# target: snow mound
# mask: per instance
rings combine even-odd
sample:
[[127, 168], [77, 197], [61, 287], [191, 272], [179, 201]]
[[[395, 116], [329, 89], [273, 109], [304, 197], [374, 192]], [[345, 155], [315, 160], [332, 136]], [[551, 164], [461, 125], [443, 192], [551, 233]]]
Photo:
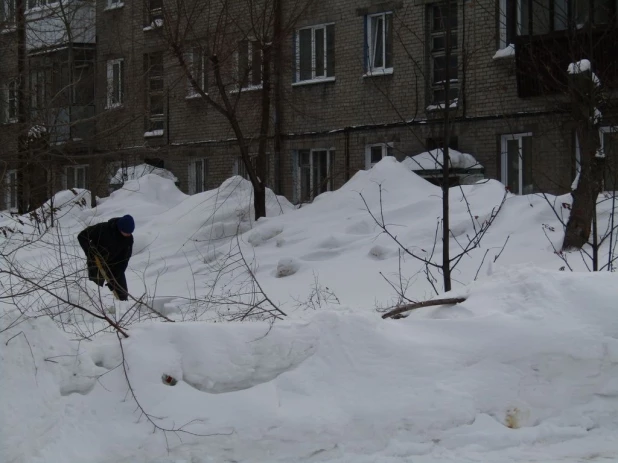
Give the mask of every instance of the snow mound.
[[[443, 165], [443, 154], [442, 149], [435, 149], [417, 155], [405, 158], [402, 163], [412, 171], [433, 170], [441, 169]], [[451, 168], [462, 169], [483, 168], [472, 155], [458, 151], [453, 149], [449, 149], [449, 164]]]
[[[66, 353], [66, 342], [50, 322], [38, 321], [36, 328], [22, 326], [2, 334], [3, 399], [8, 406], [1, 409], [4, 434], [0, 450], [8, 461], [109, 461], [111, 441], [115, 461], [198, 461], [205, 452], [216, 461], [291, 462], [319, 452], [321, 461], [374, 461], [405, 462], [424, 454], [427, 461], [573, 461], [615, 455], [618, 408], [616, 381], [618, 374], [618, 320], [615, 316], [618, 283], [616, 274], [570, 274], [521, 266], [498, 272], [457, 292], [468, 299], [457, 306], [420, 308], [403, 320], [382, 321], [377, 314], [362, 314], [345, 311], [317, 312], [305, 322], [287, 321], [275, 324], [142, 323], [123, 344], [129, 377], [142, 406], [164, 427], [187, 424], [184, 429], [196, 433], [224, 433], [215, 439], [183, 435], [183, 442], [171, 441], [168, 455], [165, 442], [147, 423], [131, 420], [136, 406], [128, 399], [122, 368], [113, 368], [120, 359], [116, 338], [97, 340], [65, 366], [44, 361]], [[110, 371], [85, 385], [71, 384], [78, 394], [61, 396], [62, 375], [70, 373], [77, 358], [83, 362], [78, 375], [93, 376], [101, 370], [94, 367], [88, 352]], [[4, 348], [4, 342], [23, 329], [34, 351], [34, 364], [27, 344], [20, 334]], [[179, 380], [173, 388], [161, 383], [163, 373]]]
[[[154, 387], [164, 373], [183, 381], [199, 391], [218, 394], [246, 389], [273, 380], [284, 372], [292, 370], [314, 353], [317, 343], [317, 335], [311, 330], [306, 330], [299, 326], [270, 327], [265, 324], [253, 324], [236, 327], [204, 323], [177, 323], [173, 325], [152, 324], [140, 327], [126, 343], [129, 363], [135, 365], [132, 372], [144, 386], [149, 382]], [[164, 396], [168, 390], [161, 389]]]
[[123, 168], [119, 168], [110, 181], [110, 184], [122, 184], [128, 181], [136, 180], [147, 175], [155, 175], [173, 182], [177, 182], [179, 180], [168, 170], [147, 164], [140, 164], [133, 166], [128, 166]]

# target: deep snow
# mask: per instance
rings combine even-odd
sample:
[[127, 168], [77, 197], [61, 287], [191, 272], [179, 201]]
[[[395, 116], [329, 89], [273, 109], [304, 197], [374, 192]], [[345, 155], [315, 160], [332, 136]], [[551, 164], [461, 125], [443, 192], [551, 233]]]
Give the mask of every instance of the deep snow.
[[[128, 375], [140, 404], [158, 425], [210, 436], [156, 432], [138, 409], [127, 388], [119, 341], [113, 333], [97, 333], [98, 323], [74, 310], [56, 316], [67, 332], [47, 317], [21, 318], [13, 301], [0, 297], [2, 330], [15, 320], [19, 323], [1, 333], [0, 454], [6, 462], [146, 462], [150, 463], [263, 462], [541, 462], [618, 461], [618, 287], [615, 273], [588, 273], [580, 254], [566, 255], [568, 265], [554, 252], [563, 237], [557, 216], [568, 217], [569, 197], [509, 196], [478, 249], [462, 259], [455, 271], [453, 296], [467, 296], [464, 304], [419, 309], [403, 320], [382, 320], [374, 308], [398, 302], [393, 289], [379, 274], [398, 282], [399, 254], [396, 244], [376, 227], [362, 200], [416, 256], [430, 255], [440, 212], [440, 190], [388, 157], [367, 172], [360, 172], [340, 190], [319, 196], [313, 204], [297, 208], [268, 192], [268, 218], [253, 222], [250, 184], [235, 176], [218, 189], [189, 197], [179, 192], [172, 182], [152, 174], [130, 182], [90, 210], [88, 192], [61, 192], [52, 203], [59, 209], [56, 227], [41, 236], [24, 217], [22, 225], [5, 216], [0, 223], [9, 238], [1, 244], [8, 261], [41, 282], [67, 281], [66, 285], [49, 286], [70, 300], [91, 307], [99, 292], [83, 280], [83, 261], [74, 236], [84, 226], [129, 212], [136, 218], [135, 249], [128, 276], [130, 290], [137, 298], [145, 291], [155, 307], [178, 322], [135, 321], [128, 326], [130, 337], [122, 342]], [[279, 322], [225, 322], [225, 309], [197, 302], [213, 291], [212, 276], [239, 246], [266, 294], [290, 316]], [[501, 203], [505, 189], [499, 182], [491, 181], [451, 190], [452, 250], [456, 252]], [[421, 263], [409, 256], [401, 262], [403, 280], [409, 279], [406, 296], [419, 300], [435, 296]], [[222, 277], [215, 289], [239, 298], [244, 279], [239, 269]], [[606, 224], [613, 204], [608, 200], [599, 207], [601, 230]], [[32, 295], [18, 307], [36, 311], [41, 302]], [[120, 318], [131, 304], [116, 302], [113, 316]], [[105, 289], [100, 293], [105, 307], [115, 304]], [[164, 385], [162, 374], [179, 380], [175, 386]], [[327, 298], [316, 305], [314, 288]], [[440, 242], [431, 260], [441, 261]], [[57, 253], [59, 242], [65, 243], [65, 252]]]

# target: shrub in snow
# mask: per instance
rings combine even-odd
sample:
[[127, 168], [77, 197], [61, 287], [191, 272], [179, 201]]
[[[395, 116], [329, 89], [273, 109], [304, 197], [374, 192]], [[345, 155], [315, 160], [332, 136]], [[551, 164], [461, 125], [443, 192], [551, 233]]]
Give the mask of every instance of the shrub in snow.
[[295, 274], [300, 269], [300, 263], [296, 259], [292, 258], [284, 258], [280, 259], [277, 265], [276, 276], [277, 278], [281, 278]]
[[381, 245], [374, 245], [369, 251], [369, 256], [377, 260], [382, 260], [386, 259], [390, 256], [392, 251], [388, 248]]

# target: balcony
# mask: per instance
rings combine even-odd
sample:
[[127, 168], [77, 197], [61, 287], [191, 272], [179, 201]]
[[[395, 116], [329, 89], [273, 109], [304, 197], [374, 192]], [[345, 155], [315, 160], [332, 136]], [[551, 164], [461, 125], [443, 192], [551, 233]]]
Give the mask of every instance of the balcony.
[[35, 6], [26, 10], [26, 47], [29, 52], [41, 49], [55, 49], [67, 44], [70, 36], [72, 43], [94, 44], [96, 40], [96, 29], [95, 2], [90, 0], [62, 0], [57, 2], [38, 5], [38, 2], [32, 2]]
[[602, 84], [608, 88], [618, 88], [618, 55], [615, 50], [618, 42], [618, 27], [609, 28], [596, 28], [592, 30], [563, 31], [545, 35], [533, 36], [520, 36], [515, 38], [516, 60], [516, 68], [518, 96], [522, 98], [564, 93], [568, 87], [568, 80], [567, 69], [570, 63], [584, 59], [590, 60], [594, 71], [600, 79]]
[[95, 121], [94, 122], [95, 110], [95, 105], [87, 105], [83, 106], [71, 106], [67, 107], [51, 108], [43, 110], [34, 110], [30, 113], [33, 126], [43, 126], [48, 135], [48, 139], [51, 144], [57, 144], [66, 143], [72, 141], [74, 142], [91, 143], [94, 135]]

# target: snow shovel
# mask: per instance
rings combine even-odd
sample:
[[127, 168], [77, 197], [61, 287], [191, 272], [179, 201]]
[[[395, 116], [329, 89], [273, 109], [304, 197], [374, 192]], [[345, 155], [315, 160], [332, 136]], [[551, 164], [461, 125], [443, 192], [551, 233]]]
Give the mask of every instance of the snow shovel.
[[117, 292], [116, 291], [115, 286], [108, 276], [104, 268], [105, 267], [104, 262], [99, 258], [100, 257], [95, 255], [94, 257], [95, 263], [99, 271], [107, 283], [109, 288], [110, 286], [114, 288], [112, 291], [113, 295], [114, 295], [115, 299], [119, 300], [120, 299]]

